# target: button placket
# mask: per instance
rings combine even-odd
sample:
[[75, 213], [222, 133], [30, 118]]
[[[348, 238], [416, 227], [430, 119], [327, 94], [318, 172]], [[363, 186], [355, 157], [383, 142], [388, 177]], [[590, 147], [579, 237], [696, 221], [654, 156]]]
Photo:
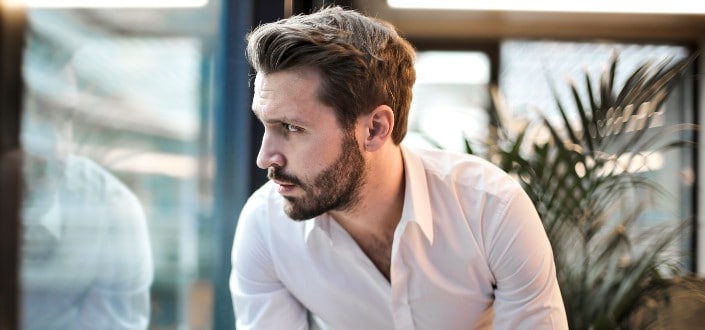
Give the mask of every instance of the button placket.
[[[409, 303], [409, 292], [408, 288], [409, 280], [409, 273], [405, 256], [405, 247], [401, 242], [400, 237], [395, 237], [395, 247], [393, 250], [391, 272], [391, 279], [392, 295], [391, 300], [395, 329], [414, 329], [411, 307]], [[404, 232], [405, 227], [402, 232]]]

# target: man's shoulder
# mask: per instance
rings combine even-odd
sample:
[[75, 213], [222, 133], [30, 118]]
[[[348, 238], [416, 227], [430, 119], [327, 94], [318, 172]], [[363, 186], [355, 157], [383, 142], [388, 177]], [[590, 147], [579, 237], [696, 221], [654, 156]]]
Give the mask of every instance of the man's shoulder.
[[89, 205], [93, 206], [98, 205], [119, 205], [123, 212], [130, 210], [130, 211], [140, 213], [142, 212], [142, 206], [137, 196], [130, 188], [111, 172], [91, 159], [80, 155], [70, 155], [63, 161], [63, 171], [61, 177], [61, 187], [64, 192], [62, 197], [71, 200], [75, 203]]
[[270, 208], [273, 206], [272, 204], [282, 205], [282, 201], [283, 199], [280, 195], [276, 193], [276, 186], [272, 181], [267, 181], [267, 182], [254, 191], [248, 198], [246, 202], [246, 206], [257, 208]]
[[481, 157], [475, 155], [453, 151], [436, 149], [417, 149], [411, 149], [411, 153], [420, 159], [424, 169], [427, 180], [454, 186], [477, 189], [494, 194], [502, 194], [508, 190], [513, 190], [519, 188], [519, 184], [513, 177], [491, 162]]
[[430, 148], [409, 148], [407, 149], [415, 154], [424, 161], [424, 164], [439, 166], [451, 166], [463, 163], [469, 163], [481, 166], [487, 166], [496, 167], [496, 166], [483, 158], [480, 157], [473, 154], [464, 153], [456, 151]]
[[266, 183], [254, 192], [248, 199], [240, 212], [237, 222], [236, 237], [236, 241], [249, 242], [251, 243], [256, 241], [262, 243], [270, 249], [281, 251], [285, 251], [293, 246], [299, 246], [306, 236], [307, 223], [315, 220], [299, 221], [291, 220], [284, 211], [285, 201], [283, 197], [277, 192], [275, 184], [270, 181]]
[[[256, 226], [270, 226], [274, 228], [288, 224], [297, 224], [297, 221], [290, 220], [284, 211], [284, 199], [276, 190], [276, 186], [273, 182], [268, 181], [249, 196], [240, 214], [240, 221], [247, 221], [251, 219], [259, 224]], [[280, 223], [273, 226], [272, 222]]]

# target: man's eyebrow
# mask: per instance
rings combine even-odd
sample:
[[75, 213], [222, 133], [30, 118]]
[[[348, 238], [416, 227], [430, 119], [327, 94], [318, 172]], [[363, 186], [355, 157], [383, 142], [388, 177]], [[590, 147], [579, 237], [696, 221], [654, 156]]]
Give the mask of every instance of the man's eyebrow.
[[302, 121], [295, 118], [289, 117], [284, 116], [284, 117], [271, 118], [267, 119], [263, 119], [260, 117], [258, 112], [253, 107], [252, 111], [256, 118], [262, 122], [262, 123], [269, 124], [273, 124], [284, 123], [298, 125], [306, 126], [308, 124], [304, 121]]

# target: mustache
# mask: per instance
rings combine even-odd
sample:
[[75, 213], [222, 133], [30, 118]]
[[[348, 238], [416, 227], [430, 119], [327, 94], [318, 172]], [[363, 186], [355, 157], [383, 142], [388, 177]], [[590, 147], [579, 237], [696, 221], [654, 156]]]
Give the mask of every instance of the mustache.
[[301, 185], [301, 182], [296, 176], [288, 174], [283, 172], [281, 168], [275, 167], [270, 167], [269, 166], [267, 175], [268, 179], [272, 180], [273, 179], [289, 183], [296, 185]]

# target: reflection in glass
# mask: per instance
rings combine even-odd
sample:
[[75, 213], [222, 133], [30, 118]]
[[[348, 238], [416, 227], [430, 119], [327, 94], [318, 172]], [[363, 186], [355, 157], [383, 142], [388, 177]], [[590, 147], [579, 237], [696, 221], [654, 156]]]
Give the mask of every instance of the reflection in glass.
[[24, 157], [25, 197], [22, 210], [22, 324], [25, 329], [146, 329], [149, 318], [149, 291], [153, 276], [153, 262], [144, 212], [135, 195], [106, 170], [87, 158], [75, 155], [62, 155], [50, 146], [59, 145], [49, 137], [41, 138], [47, 133], [26, 129], [23, 137]]
[[209, 151], [209, 73], [211, 49], [202, 40], [214, 33], [216, 7], [209, 2], [206, 7], [176, 11], [157, 9], [104, 10], [90, 9], [30, 9], [28, 13], [30, 26], [23, 72], [27, 87], [23, 112], [23, 143], [28, 161], [25, 170], [27, 190], [25, 261], [22, 268], [25, 329], [78, 329], [84, 324], [91, 329], [210, 329], [212, 322], [212, 223], [209, 219], [211, 169]]

